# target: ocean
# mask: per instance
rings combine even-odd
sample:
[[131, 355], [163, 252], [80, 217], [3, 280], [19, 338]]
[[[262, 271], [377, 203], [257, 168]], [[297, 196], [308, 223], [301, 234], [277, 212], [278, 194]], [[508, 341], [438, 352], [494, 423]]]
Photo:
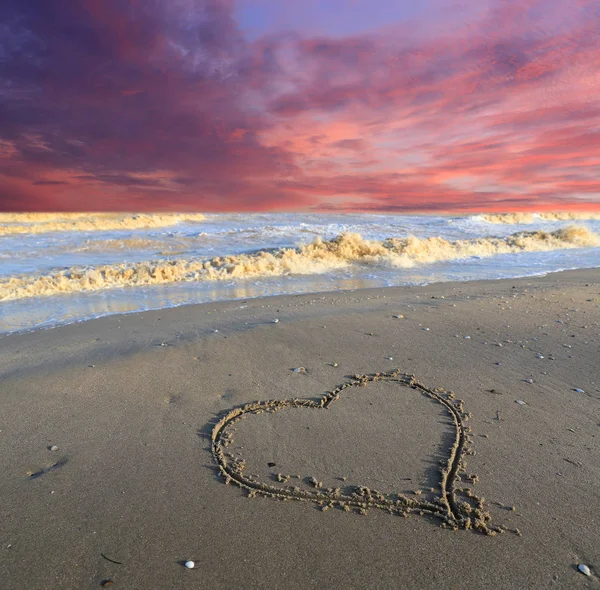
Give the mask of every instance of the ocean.
[[104, 316], [206, 302], [244, 299], [265, 296], [484, 279], [489, 280], [540, 275], [556, 271], [600, 266], [600, 214], [486, 214], [459, 216], [368, 214], [275, 213], [237, 214], [55, 214], [0, 214], [0, 335], [58, 326]]

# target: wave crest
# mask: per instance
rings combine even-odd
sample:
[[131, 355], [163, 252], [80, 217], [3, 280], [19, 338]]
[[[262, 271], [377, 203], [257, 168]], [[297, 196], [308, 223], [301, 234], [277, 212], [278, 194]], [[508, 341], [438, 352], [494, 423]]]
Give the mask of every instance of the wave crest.
[[528, 224], [543, 221], [567, 221], [600, 220], [600, 212], [547, 212], [543, 213], [511, 213], [489, 214], [482, 214], [471, 217], [476, 220], [496, 224]]
[[105, 265], [94, 268], [76, 267], [43, 275], [9, 277], [0, 281], [0, 300], [4, 301], [32, 297], [89, 291], [128, 286], [138, 286], [197, 281], [210, 281], [237, 278], [262, 277], [296, 274], [316, 274], [346, 267], [352, 264], [365, 264], [406, 267], [476, 256], [487, 257], [505, 253], [541, 251], [600, 246], [600, 236], [583, 227], [570, 226], [551, 232], [539, 231], [519, 232], [503, 238], [491, 237], [468, 240], [449, 241], [440, 237], [422, 238], [411, 236], [404, 238], [389, 238], [381, 242], [364, 239], [360, 234], [344, 233], [331, 240], [319, 238], [307, 245], [297, 248], [284, 248], [259, 251], [255, 253], [218, 257], [206, 261], [195, 259], [164, 260], [127, 264]]
[[0, 215], [0, 235], [29, 234], [38, 234], [51, 232], [96, 231], [164, 227], [174, 225], [181, 221], [200, 221], [205, 220], [205, 215], [196, 213], [186, 214], [181, 213], [171, 214], [156, 214], [70, 213], [5, 213]]

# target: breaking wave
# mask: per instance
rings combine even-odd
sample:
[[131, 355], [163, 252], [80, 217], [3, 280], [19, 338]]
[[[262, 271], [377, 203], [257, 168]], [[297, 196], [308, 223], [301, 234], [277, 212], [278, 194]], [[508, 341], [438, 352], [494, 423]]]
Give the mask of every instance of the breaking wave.
[[167, 260], [99, 266], [95, 268], [75, 267], [42, 275], [29, 275], [13, 276], [0, 280], [0, 300], [4, 301], [63, 293], [72, 293], [128, 286], [138, 286], [197, 281], [212, 281], [228, 279], [323, 273], [356, 264], [406, 268], [441, 261], [472, 257], [489, 257], [499, 254], [600, 246], [600, 236], [583, 227], [572, 226], [551, 232], [539, 231], [519, 232], [503, 238], [491, 237], [468, 240], [449, 241], [440, 237], [420, 238], [412, 236], [405, 238], [389, 238], [383, 241], [366, 240], [360, 234], [344, 233], [331, 240], [317, 239], [311, 243], [297, 248], [282, 248], [246, 254], [218, 257], [207, 260], [191, 259]]
[[0, 235], [29, 234], [38, 234], [52, 232], [93, 231], [131, 229], [162, 227], [174, 225], [182, 221], [200, 221], [205, 220], [205, 215], [197, 213], [151, 214], [79, 213], [0, 213]]
[[565, 221], [600, 220], [600, 212], [546, 212], [542, 213], [513, 213], [491, 214], [482, 214], [471, 217], [472, 219], [497, 224], [526, 224], [544, 221]]

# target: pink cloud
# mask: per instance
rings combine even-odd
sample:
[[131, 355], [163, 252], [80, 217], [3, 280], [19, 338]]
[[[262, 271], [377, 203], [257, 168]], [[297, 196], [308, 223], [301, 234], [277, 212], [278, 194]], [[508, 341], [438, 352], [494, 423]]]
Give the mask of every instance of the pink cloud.
[[597, 177], [600, 136], [600, 37], [600, 11], [596, 2], [521, 1], [463, 2], [451, 10], [446, 4], [431, 0], [439, 19], [393, 24], [364, 33], [343, 36], [285, 31], [249, 41], [234, 18], [232, 0], [165, 0], [152, 3], [87, 0], [81, 3], [8, 0], [7, 9], [20, 24], [7, 36], [11, 59], [0, 63], [0, 77], [6, 81], [0, 112], [0, 210], [70, 207], [78, 209], [195, 208], [199, 210], [328, 209], [327, 199], [335, 194], [335, 206], [371, 210], [463, 210], [505, 207], [579, 206], [581, 194], [590, 194], [591, 204], [599, 207]]

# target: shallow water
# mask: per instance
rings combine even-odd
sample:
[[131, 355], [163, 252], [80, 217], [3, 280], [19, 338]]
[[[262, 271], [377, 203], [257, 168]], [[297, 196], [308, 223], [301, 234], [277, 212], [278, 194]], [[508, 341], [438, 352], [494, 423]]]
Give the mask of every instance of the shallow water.
[[[91, 216], [67, 220], [68, 232], [62, 219], [0, 219], [0, 334], [53, 326], [108, 315], [196, 303], [273, 295], [467, 280], [508, 278], [543, 274], [560, 270], [600, 266], [600, 219], [546, 219], [538, 217], [422, 216], [360, 214], [207, 214], [204, 219], [145, 214], [133, 222]], [[35, 233], [1, 231], [1, 227], [35, 227]]]

